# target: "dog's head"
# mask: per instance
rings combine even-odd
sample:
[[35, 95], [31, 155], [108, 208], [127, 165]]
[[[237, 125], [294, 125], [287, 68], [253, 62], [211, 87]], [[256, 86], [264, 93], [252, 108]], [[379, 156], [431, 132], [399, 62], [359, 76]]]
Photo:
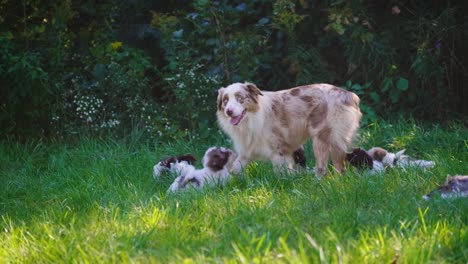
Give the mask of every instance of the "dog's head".
[[204, 156], [202, 161], [204, 168], [207, 168], [214, 172], [220, 171], [224, 168], [230, 170], [236, 158], [236, 154], [232, 150], [222, 147], [210, 147], [206, 152]]
[[256, 85], [251, 83], [234, 83], [224, 88], [220, 88], [218, 91], [217, 106], [218, 112], [222, 112], [225, 117], [230, 119], [230, 123], [235, 126], [239, 124], [249, 112], [256, 112], [258, 109], [258, 102], [259, 96], [263, 95]]
[[366, 152], [373, 158], [371, 159], [381, 162], [386, 166], [393, 167], [397, 162], [400, 158], [407, 157], [403, 155], [405, 151], [405, 149], [401, 150], [396, 153], [392, 153], [382, 148], [378, 147], [374, 147], [370, 149]]
[[355, 148], [351, 153], [347, 153], [346, 156], [346, 160], [353, 166], [359, 168], [367, 168], [372, 169], [373, 167], [373, 160], [372, 158], [364, 149], [360, 148]]

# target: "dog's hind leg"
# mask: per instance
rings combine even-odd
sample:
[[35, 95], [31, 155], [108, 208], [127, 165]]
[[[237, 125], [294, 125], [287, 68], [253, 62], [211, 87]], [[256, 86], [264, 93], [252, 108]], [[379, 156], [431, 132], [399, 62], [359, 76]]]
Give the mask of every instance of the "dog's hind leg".
[[346, 152], [344, 151], [340, 148], [336, 146], [332, 146], [331, 149], [331, 158], [334, 166], [337, 172], [342, 173], [340, 174], [344, 173], [345, 169], [345, 162]]
[[313, 149], [316, 162], [315, 169], [317, 176], [322, 176], [327, 174], [327, 166], [330, 154], [330, 148], [329, 143], [322, 140], [318, 137], [314, 137], [313, 142]]

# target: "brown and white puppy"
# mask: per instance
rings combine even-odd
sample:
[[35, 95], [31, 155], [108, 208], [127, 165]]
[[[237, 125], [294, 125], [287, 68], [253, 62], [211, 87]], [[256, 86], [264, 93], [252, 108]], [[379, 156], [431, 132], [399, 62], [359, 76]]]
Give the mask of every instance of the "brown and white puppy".
[[161, 175], [164, 171], [173, 172], [174, 172], [173, 168], [175, 163], [185, 162], [188, 164], [192, 165], [195, 163], [196, 159], [192, 154], [184, 154], [186, 155], [182, 155], [169, 157], [157, 163], [153, 168], [153, 177], [155, 180], [159, 179]]
[[372, 160], [380, 162], [386, 167], [393, 167], [395, 166], [403, 168], [409, 167], [430, 168], [435, 167], [435, 162], [431, 161], [414, 159], [407, 155], [404, 155], [405, 149], [401, 150], [396, 153], [392, 153], [382, 148], [378, 147], [373, 147], [366, 152], [372, 157]]
[[218, 185], [225, 185], [228, 181], [230, 177], [230, 173], [233, 164], [237, 156], [232, 150], [221, 147], [211, 147], [206, 151], [202, 161], [203, 165], [203, 169], [196, 169], [193, 165], [189, 165], [187, 162], [175, 163], [173, 169], [179, 172], [181, 176], [178, 176], [170, 187], [168, 191], [173, 192], [179, 191], [188, 188], [186, 187], [202, 188], [206, 185], [213, 186]]
[[270, 160], [277, 169], [285, 165], [288, 169], [293, 169], [295, 164], [293, 154], [297, 150], [309, 139], [313, 139], [313, 148], [316, 161], [316, 173], [321, 175], [325, 174], [330, 155], [335, 169], [339, 172], [344, 172], [344, 163], [347, 149], [356, 133], [362, 115], [359, 108], [359, 97], [353, 93], [329, 84], [315, 84], [274, 92], [262, 91], [251, 83], [235, 83], [218, 90], [217, 107], [217, 116], [221, 129], [232, 138], [238, 157], [234, 164], [233, 172], [238, 173], [252, 160]]
[[458, 175], [454, 176], [448, 177], [444, 185], [440, 186], [428, 194], [427, 194], [422, 197], [426, 200], [429, 200], [434, 194], [439, 193], [442, 198], [468, 197], [468, 176], [463, 176]]

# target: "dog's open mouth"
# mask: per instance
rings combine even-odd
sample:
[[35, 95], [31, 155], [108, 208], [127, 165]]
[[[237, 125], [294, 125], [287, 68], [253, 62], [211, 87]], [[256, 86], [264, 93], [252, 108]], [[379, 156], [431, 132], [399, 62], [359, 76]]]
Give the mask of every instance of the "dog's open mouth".
[[230, 123], [235, 126], [239, 124], [243, 118], [246, 112], [246, 110], [244, 110], [241, 115], [237, 116], [238, 117], [233, 117], [231, 118]]

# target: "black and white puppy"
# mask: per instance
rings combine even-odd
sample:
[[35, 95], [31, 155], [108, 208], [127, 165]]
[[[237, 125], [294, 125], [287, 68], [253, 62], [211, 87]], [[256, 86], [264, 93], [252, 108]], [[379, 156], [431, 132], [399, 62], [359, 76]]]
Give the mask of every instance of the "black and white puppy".
[[455, 175], [457, 176], [452, 176], [447, 178], [446, 182], [429, 193], [423, 196], [424, 200], [429, 200], [434, 194], [439, 193], [442, 198], [468, 197], [468, 176]]
[[185, 163], [188, 165], [192, 165], [195, 163], [196, 159], [192, 154], [184, 154], [186, 155], [173, 156], [161, 161], [155, 165], [154, 164], [153, 171], [153, 176], [155, 180], [159, 179], [162, 173], [166, 171], [169, 172], [175, 172], [174, 167], [175, 164], [180, 163]]
[[373, 159], [368, 153], [367, 151], [361, 148], [355, 148], [351, 153], [347, 153], [346, 156], [346, 160], [353, 166], [360, 169], [367, 169], [372, 170], [376, 172], [380, 172], [384, 170], [384, 167], [382, 163]]
[[189, 187], [198, 188], [202, 188], [206, 185], [213, 187], [216, 185], [225, 185], [230, 178], [230, 172], [237, 155], [232, 150], [222, 147], [211, 147], [206, 151], [202, 161], [203, 165], [203, 169], [197, 169], [193, 166], [185, 162], [175, 163], [172, 168], [181, 174], [175, 180], [169, 188], [168, 192], [175, 192], [183, 190]]
[[293, 158], [296, 165], [296, 167], [304, 168], [305, 170], [306, 166], [306, 159], [305, 152], [303, 147], [300, 147], [300, 148], [293, 152]]

